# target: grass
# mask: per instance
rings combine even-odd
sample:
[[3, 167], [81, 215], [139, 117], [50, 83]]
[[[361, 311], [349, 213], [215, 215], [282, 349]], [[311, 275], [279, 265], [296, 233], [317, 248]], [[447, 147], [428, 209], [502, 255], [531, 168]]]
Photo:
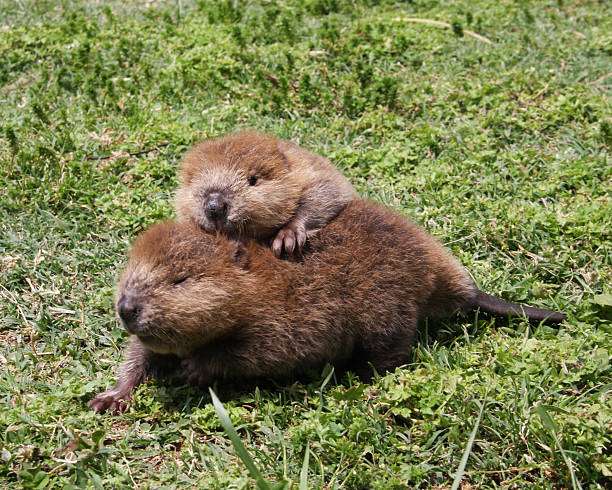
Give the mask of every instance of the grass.
[[[2, 341], [0, 389], [0, 477], [5, 487], [168, 487], [251, 488], [254, 483], [223, 429], [207, 391], [153, 382], [139, 388], [129, 412], [115, 417], [93, 415], [86, 402], [114, 381], [125, 336], [113, 318], [113, 286], [131, 240], [149, 224], [171, 216], [177, 164], [187, 148], [202, 138], [249, 126], [287, 138], [332, 158], [361, 193], [404, 212], [445, 243], [468, 268], [481, 288], [506, 298], [567, 311], [569, 320], [559, 327], [507, 325], [473, 315], [424, 326], [411, 364], [365, 384], [349, 375], [325, 385], [324, 376], [286, 386], [214, 387], [256, 468], [267, 482], [291, 481], [291, 488], [449, 488], [459, 474], [462, 488], [605, 488], [612, 477], [611, 343], [612, 113], [610, 98], [612, 55], [612, 18], [605, 1], [428, 1], [398, 2], [367, 0], [199, 1], [112, 2], [0, 0], [0, 177], [3, 189], [0, 199], [0, 337]], [[453, 28], [402, 21], [410, 17], [443, 21]], [[487, 37], [493, 45], [463, 34], [465, 28]]]

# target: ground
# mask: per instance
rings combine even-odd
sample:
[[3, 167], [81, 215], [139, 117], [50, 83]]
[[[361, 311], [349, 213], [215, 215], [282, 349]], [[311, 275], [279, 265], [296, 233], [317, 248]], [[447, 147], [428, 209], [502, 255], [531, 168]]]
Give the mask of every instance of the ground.
[[[418, 222], [441, 241], [467, 266], [480, 288], [502, 297], [567, 312], [568, 320], [558, 327], [507, 324], [474, 314], [454, 317], [436, 327], [424, 324], [411, 364], [365, 384], [352, 376], [315, 375], [308, 381], [238, 389], [214, 386], [255, 465], [268, 482], [289, 481], [292, 488], [449, 488], [455, 482], [463, 488], [605, 488], [612, 477], [611, 268], [612, 18], [606, 1], [378, 1], [374, 0], [166, 1], [115, 2], [0, 0], [0, 224], [0, 328], [1, 350], [0, 477], [6, 487], [171, 487], [250, 488], [254, 482], [222, 426], [207, 391], [155, 382], [140, 387], [128, 412], [114, 417], [90, 412], [87, 401], [113, 383], [126, 336], [113, 317], [113, 287], [132, 239], [149, 224], [171, 216], [177, 165], [185, 151], [199, 139], [250, 126], [289, 139], [331, 158], [363, 195], [387, 204]], [[449, 27], [414, 20], [439, 20]]]

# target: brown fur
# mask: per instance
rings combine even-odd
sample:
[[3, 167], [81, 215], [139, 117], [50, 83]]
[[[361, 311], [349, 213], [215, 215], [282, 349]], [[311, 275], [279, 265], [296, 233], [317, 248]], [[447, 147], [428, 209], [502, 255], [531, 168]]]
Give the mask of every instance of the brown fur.
[[215, 379], [263, 376], [273, 378], [330, 363], [337, 365], [351, 364], [361, 375], [371, 373], [369, 363], [380, 373], [406, 362], [420, 318], [446, 316], [458, 309], [476, 307], [481, 292], [475, 288], [466, 270], [434, 239], [406, 218], [371, 202], [354, 199], [334, 220], [312, 237], [301, 261], [278, 261], [268, 248], [252, 241], [242, 244], [222, 236], [207, 234], [191, 222], [159, 224], [146, 231], [134, 244], [129, 261], [117, 287], [117, 309], [125, 327], [133, 335], [115, 387], [95, 397], [91, 404], [94, 410], [123, 409], [133, 388], [148, 378], [174, 373], [188, 382], [207, 384]]
[[[176, 195], [175, 205], [179, 217], [191, 219], [208, 232], [219, 230], [230, 236], [244, 238], [254, 238], [265, 242], [274, 237], [273, 250], [278, 257], [284, 248], [290, 254], [296, 248], [301, 249], [309, 234], [323, 227], [351, 200], [358, 197], [351, 185], [329, 160], [289, 142], [251, 131], [243, 131], [219, 139], [203, 141], [186, 154], [180, 169], [180, 185]], [[212, 195], [216, 196], [215, 203], [224, 206], [222, 216], [211, 215], [209, 203]]]
[[130, 344], [126, 361], [122, 365], [117, 386], [95, 398], [91, 405], [96, 411], [123, 408], [131, 390], [145, 379], [163, 373], [161, 360], [190, 382], [207, 383], [214, 378], [256, 376], [275, 376], [321, 366], [328, 362], [344, 364], [357, 349], [362, 355], [361, 366], [366, 371], [368, 361], [380, 372], [405, 363], [419, 317], [447, 315], [471, 300], [476, 291], [467, 273], [436, 241], [405, 218], [372, 203], [356, 199], [340, 215], [312, 238], [301, 262], [277, 261], [269, 249], [251, 241], [243, 246], [220, 235], [208, 235], [191, 223], [163, 223], [149, 229], [134, 244], [129, 261], [117, 288], [118, 310], [122, 301], [138, 306], [137, 320], [123, 325], [135, 336]]

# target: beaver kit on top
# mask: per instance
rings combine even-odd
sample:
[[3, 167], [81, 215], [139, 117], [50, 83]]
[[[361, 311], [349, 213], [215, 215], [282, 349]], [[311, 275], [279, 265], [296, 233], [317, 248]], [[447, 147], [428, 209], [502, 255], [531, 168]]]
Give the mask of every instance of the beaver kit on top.
[[180, 185], [177, 192], [175, 204], [178, 215], [183, 218], [190, 218], [208, 232], [221, 231], [227, 235], [238, 238], [253, 238], [264, 242], [274, 237], [272, 247], [277, 257], [281, 255], [283, 249], [290, 254], [304, 245], [308, 234], [325, 226], [349, 201], [358, 197], [348, 181], [329, 160], [289, 142], [252, 131], [243, 131], [219, 139], [203, 141], [187, 153], [180, 167]]
[[276, 260], [270, 249], [254, 241], [237, 242], [220, 235], [208, 234], [192, 222], [164, 223], [152, 227], [136, 240], [117, 288], [116, 307], [123, 326], [133, 335], [115, 387], [96, 396], [90, 404], [95, 411], [124, 409], [133, 389], [148, 378], [173, 374], [188, 382], [206, 385], [215, 379], [263, 376], [275, 378], [331, 363], [338, 366], [348, 363], [362, 374], [371, 372], [369, 363], [380, 373], [407, 362], [418, 321], [424, 317], [442, 317], [460, 309], [480, 308], [498, 314], [559, 322], [566, 318], [562, 314], [506, 302], [483, 293], [475, 287], [466, 270], [434, 239], [405, 217], [368, 201], [352, 200], [336, 218], [310, 239], [300, 262]]

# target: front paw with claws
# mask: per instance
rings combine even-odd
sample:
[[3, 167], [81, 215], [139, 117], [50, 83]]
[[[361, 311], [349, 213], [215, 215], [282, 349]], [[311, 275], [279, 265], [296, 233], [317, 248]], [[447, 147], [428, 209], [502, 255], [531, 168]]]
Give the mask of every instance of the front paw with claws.
[[130, 395], [122, 390], [113, 388], [97, 395], [88, 403], [95, 413], [102, 413], [109, 410], [112, 413], [123, 413], [127, 409], [130, 398]]
[[303, 225], [294, 223], [289, 223], [286, 227], [281, 229], [277, 234], [272, 245], [272, 249], [276, 257], [280, 257], [284, 248], [287, 255], [292, 256], [297, 247], [298, 252], [300, 253], [307, 239], [307, 235], [305, 227]]

